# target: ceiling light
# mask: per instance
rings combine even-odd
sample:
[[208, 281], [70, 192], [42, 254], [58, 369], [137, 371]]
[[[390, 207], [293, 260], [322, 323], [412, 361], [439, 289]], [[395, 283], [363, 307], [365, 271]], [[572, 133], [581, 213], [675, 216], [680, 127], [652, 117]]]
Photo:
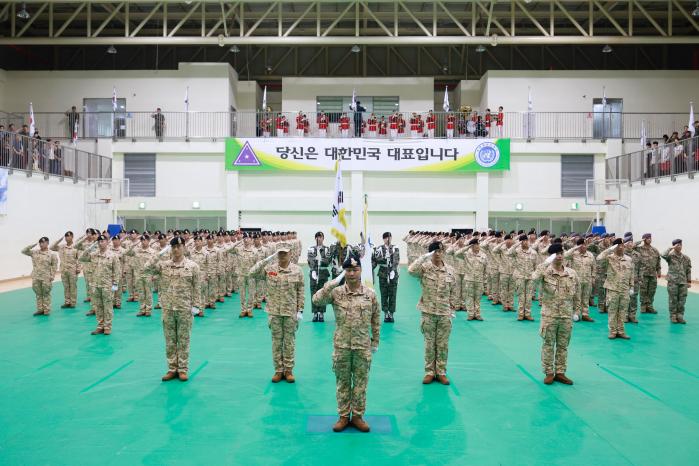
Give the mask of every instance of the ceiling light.
[[610, 53], [614, 50], [608, 45], [605, 45], [602, 50], [602, 53]]
[[476, 47], [475, 51], [478, 53], [482, 53], [486, 51], [486, 49], [484, 45], [480, 44]]
[[117, 49], [112, 45], [110, 45], [107, 50], [107, 53], [110, 54], [117, 54]]
[[497, 46], [498, 35], [494, 33], [490, 37], [490, 43], [493, 47]]
[[225, 45], [224, 42], [225, 38], [223, 34], [220, 34], [217, 36], [218, 44], [221, 48], [222, 47]]
[[240, 52], [240, 48], [236, 45], [232, 45], [234, 46], [230, 47], [229, 51], [233, 53], [238, 53]]
[[447, 73], [449, 70], [448, 66], [446, 64], [442, 66], [442, 71], [445, 73]]
[[21, 10], [17, 13], [17, 16], [18, 18], [26, 20], [30, 18], [30, 14], [28, 12], [26, 8], [26, 3], [23, 3], [22, 6]]
[[352, 46], [351, 51], [353, 53], [359, 53], [361, 50], [359, 46], [355, 44], [355, 45]]
[[271, 72], [273, 68], [271, 68], [273, 67], [269, 64], [266, 65], [266, 70], [267, 72]]

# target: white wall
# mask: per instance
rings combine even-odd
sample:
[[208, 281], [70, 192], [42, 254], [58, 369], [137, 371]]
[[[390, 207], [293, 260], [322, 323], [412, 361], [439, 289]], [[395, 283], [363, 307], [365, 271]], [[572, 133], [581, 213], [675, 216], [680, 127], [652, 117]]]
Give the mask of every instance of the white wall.
[[85, 190], [83, 182], [75, 184], [69, 180], [61, 182], [54, 179], [44, 180], [42, 175], [28, 178], [24, 173], [15, 172], [8, 180], [8, 204], [7, 215], [0, 215], [0, 236], [2, 243], [0, 250], [0, 280], [29, 275], [31, 271], [31, 259], [21, 254], [21, 249], [31, 243], [37, 242], [41, 236], [48, 236], [51, 242], [63, 236], [67, 230], [72, 230], [77, 237], [81, 236], [85, 228]]
[[[699, 179], [690, 180], [685, 176], [679, 176], [675, 182], [665, 178], [658, 184], [651, 182], [644, 185], [636, 182], [631, 188], [631, 201], [630, 210], [631, 230], [636, 238], [640, 240], [643, 233], [650, 232], [653, 236], [653, 244], [661, 253], [671, 245], [672, 240], [679, 238], [683, 240], [683, 252], [691, 258], [693, 266], [692, 276], [695, 280], [699, 278], [699, 237], [697, 233], [699, 229], [699, 218], [694, 212], [694, 200], [699, 198]], [[609, 216], [610, 224], [615, 222], [615, 211], [610, 211]], [[618, 208], [619, 215], [626, 215], [624, 208]], [[663, 260], [663, 275], [667, 272], [666, 264]]]
[[286, 78], [282, 79], [282, 111], [287, 112], [315, 112], [317, 107], [316, 102], [316, 96], [351, 96], [354, 88], [359, 96], [399, 96], [400, 110], [404, 112], [418, 111], [423, 112], [432, 107], [434, 103], [434, 79], [421, 77], [409, 78], [398, 77], [384, 78]]
[[238, 94], [238, 103], [237, 110], [240, 112], [254, 112], [258, 110], [260, 106], [260, 99], [261, 93], [260, 88], [256, 81], [239, 81], [237, 90]]

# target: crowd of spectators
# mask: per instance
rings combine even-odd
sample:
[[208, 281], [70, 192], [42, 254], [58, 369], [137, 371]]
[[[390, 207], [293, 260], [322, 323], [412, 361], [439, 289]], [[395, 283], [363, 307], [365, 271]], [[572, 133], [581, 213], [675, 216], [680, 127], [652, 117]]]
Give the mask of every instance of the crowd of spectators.
[[43, 139], [37, 129], [30, 135], [29, 127], [25, 123], [18, 131], [14, 124], [9, 124], [7, 128], [0, 124], [0, 167], [12, 168], [30, 171], [39, 171], [47, 174], [72, 176], [74, 163], [68, 158], [64, 159], [64, 149], [59, 140]]
[[685, 126], [682, 132], [674, 131], [670, 135], [664, 134], [660, 143], [658, 140], [646, 142], [644, 150], [644, 174], [646, 179], [697, 170], [699, 166], [699, 144], [696, 143], [699, 136], [699, 121], [694, 121], [692, 132], [689, 126]]

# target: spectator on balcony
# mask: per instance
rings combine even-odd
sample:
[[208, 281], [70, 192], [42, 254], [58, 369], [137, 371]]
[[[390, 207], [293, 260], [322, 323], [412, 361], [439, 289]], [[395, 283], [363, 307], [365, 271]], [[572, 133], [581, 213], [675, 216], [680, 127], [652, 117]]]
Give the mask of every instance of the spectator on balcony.
[[321, 111], [318, 116], [317, 118], [317, 122], [319, 131], [319, 136], [324, 138], [327, 137], [327, 133], [328, 125], [329, 124], [327, 115], [323, 112]]
[[499, 105], [498, 110], [496, 122], [496, 137], [501, 137], [503, 136], [504, 114], [503, 107]]
[[686, 153], [683, 141], [678, 138], [675, 138], [674, 143], [673, 150], [675, 173], [685, 172], [687, 167], [687, 160]]
[[485, 124], [485, 129], [488, 135], [493, 136], [494, 134], [491, 130], [492, 113], [491, 112], [490, 108], [486, 108], [485, 116], [484, 120]]
[[374, 113], [372, 112], [367, 122], [368, 126], [368, 137], [373, 138], [377, 138], [378, 121]]
[[11, 151], [12, 166], [13, 168], [22, 169], [27, 169], [27, 162], [25, 159], [26, 150], [25, 149], [26, 139], [19, 133], [15, 133], [12, 143], [12, 153]]
[[658, 176], [658, 165], [660, 161], [660, 150], [659, 146], [658, 141], [653, 141], [652, 145], [651, 164], [651, 171], [649, 172], [650, 176]]
[[72, 139], [73, 135], [73, 131], [75, 130], [77, 125], [79, 125], [80, 118], [80, 114], [76, 110], [76, 106], [72, 106], [70, 111], [65, 112], [67, 119], [67, 133], [68, 137]]
[[54, 166], [53, 173], [59, 175], [64, 175], [63, 156], [62, 158], [63, 152], [62, 147], [59, 141], [55, 140], [53, 142], [54, 150], [53, 148], [54, 158]]
[[433, 110], [429, 110], [427, 116], [426, 115], [427, 134], [429, 138], [434, 138], [435, 134], [436, 126], [436, 118], [433, 112]]
[[346, 113], [343, 113], [339, 120], [341, 136], [344, 138], [350, 137], [349, 136], [350, 122], [350, 118], [348, 117]]
[[32, 167], [31, 169], [35, 171], [40, 170], [44, 172], [48, 172], [48, 164], [44, 152], [44, 144], [42, 140], [38, 131], [35, 131], [30, 142], [31, 148], [31, 153]]
[[398, 114], [397, 118], [397, 133], [398, 137], [402, 137], [405, 133], [406, 126], [406, 122], [402, 114]]
[[266, 113], [262, 115], [260, 122], [260, 127], [262, 134], [263, 138], [269, 138], [271, 135], [271, 131], [272, 121], [268, 114]]
[[660, 157], [658, 175], [661, 176], [666, 176], [670, 174], [671, 148], [671, 144], [667, 143], [662, 146], [660, 153]]
[[455, 127], [456, 119], [453, 113], [450, 112], [447, 117], [446, 130], [446, 136], [450, 139], [454, 137], [454, 131]]
[[651, 177], [652, 169], [653, 161], [652, 163], [653, 155], [653, 150], [651, 142], [647, 142], [645, 147], [643, 150], [643, 164], [644, 168], [645, 178]]
[[350, 104], [350, 108], [354, 111], [354, 127], [355, 137], [361, 137], [361, 130], [363, 122], [363, 117], [362, 112], [366, 112], [366, 108], [362, 106], [360, 101], [356, 100], [356, 108], [352, 109]]
[[286, 116], [284, 114], [280, 113], [279, 113], [276, 118], [276, 136], [279, 137], [284, 137], [285, 135], [285, 129], [287, 122]]
[[0, 167], [8, 167], [10, 160], [10, 146], [9, 142], [10, 134], [5, 131], [5, 126], [0, 124]]
[[387, 135], [387, 123], [384, 116], [382, 115], [378, 126], [379, 128], [379, 137], [384, 139]]
[[297, 136], [300, 137], [304, 137], [305, 131], [305, 124], [306, 120], [305, 116], [302, 111], [299, 111], [295, 119], [296, 125]]
[[162, 113], [161, 108], [157, 108], [155, 113], [150, 116], [154, 119], [154, 127], [156, 138], [161, 142], [163, 137], [165, 126], [165, 117]]
[[410, 118], [410, 130], [411, 138], [417, 138], [418, 134], [418, 122], [417, 113], [413, 112]]
[[483, 120], [482, 116], [479, 115], [477, 118], [475, 132], [475, 137], [479, 138], [483, 138], [487, 136], [487, 133], [485, 128], [485, 124]]

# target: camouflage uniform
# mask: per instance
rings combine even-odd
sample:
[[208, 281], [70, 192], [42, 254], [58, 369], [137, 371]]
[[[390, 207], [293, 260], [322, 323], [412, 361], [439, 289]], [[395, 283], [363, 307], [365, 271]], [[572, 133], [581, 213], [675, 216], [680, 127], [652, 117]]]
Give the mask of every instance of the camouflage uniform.
[[298, 327], [297, 312], [303, 311], [304, 303], [304, 279], [302, 270], [298, 265], [290, 263], [287, 268], [282, 268], [274, 257], [272, 260], [262, 260], [256, 263], [250, 271], [250, 276], [258, 280], [267, 281], [267, 303], [268, 323], [272, 336], [272, 353], [275, 372], [280, 373], [290, 373], [294, 367], [295, 361], [295, 333]]
[[596, 261], [592, 253], [587, 251], [582, 255], [577, 248], [573, 248], [563, 253], [568, 266], [572, 267], [577, 273], [580, 285], [574, 301], [574, 314], [580, 316], [589, 316], [589, 302], [592, 290], [593, 280], [595, 279]]
[[513, 268], [514, 264], [513, 257], [506, 254], [508, 249], [504, 241], [493, 249], [494, 254], [499, 265], [499, 299], [503, 306], [503, 310], [514, 310], [514, 287]]
[[156, 254], [153, 249], [149, 247], [145, 248], [138, 244], [134, 244], [126, 253], [129, 258], [130, 268], [131, 272], [135, 278], [135, 292], [139, 299], [139, 309], [147, 315], [150, 315], [153, 305], [153, 293], [151, 276], [145, 272], [145, 266]]
[[606, 306], [608, 314], [608, 324], [610, 336], [615, 335], [625, 335], [624, 322], [625, 322], [629, 304], [629, 292], [634, 286], [634, 268], [632, 259], [625, 254], [620, 257], [615, 254], [613, 248], [609, 248], [598, 255], [598, 262], [607, 270], [604, 285], [606, 292]]
[[641, 242], [641, 244], [634, 247], [634, 250], [638, 253], [640, 266], [639, 280], [640, 306], [641, 313], [654, 312], [653, 302], [657, 286], [657, 276], [661, 274], [660, 257], [660, 253], [656, 248], [650, 245], [647, 246]]
[[33, 244], [24, 248], [21, 253], [32, 258], [32, 288], [36, 296], [37, 313], [49, 314], [51, 310], [51, 291], [54, 278], [58, 268], [58, 255], [52, 250], [42, 251], [39, 249], [31, 249], [37, 244]]
[[237, 251], [239, 262], [239, 269], [242, 276], [240, 290], [241, 315], [247, 315], [252, 316], [255, 294], [256, 279], [250, 276], [250, 270], [255, 263], [260, 259], [258, 250], [252, 246], [244, 246], [241, 250]]
[[567, 367], [567, 351], [571, 336], [572, 328], [572, 316], [574, 308], [574, 301], [579, 285], [577, 274], [573, 269], [564, 266], [562, 270], [556, 270], [553, 264], [548, 264], [544, 262], [538, 266], [531, 276], [532, 280], [542, 280], [542, 301], [540, 334], [543, 339], [542, 350], [542, 367], [544, 374], [565, 374]]
[[51, 250], [58, 252], [60, 267], [61, 278], [64, 291], [64, 304], [70, 306], [75, 306], [77, 303], [77, 278], [80, 272], [79, 255], [77, 248], [75, 244], [68, 245], [64, 244], [59, 245], [60, 240], [51, 246]]
[[388, 246], [382, 245], [374, 248], [373, 263], [378, 266], [378, 275], [381, 300], [381, 306], [382, 312], [392, 315], [396, 312], [396, 300], [398, 284], [400, 256], [399, 249], [394, 245]]
[[480, 304], [484, 289], [486, 279], [487, 261], [486, 255], [480, 250], [478, 254], [474, 253], [470, 246], [466, 246], [455, 253], [457, 259], [463, 256], [464, 266], [464, 275], [462, 287], [466, 309], [471, 320], [476, 319], [481, 317], [481, 309]]
[[466, 310], [465, 302], [466, 298], [465, 291], [463, 288], [464, 284], [464, 275], [466, 270], [466, 266], [463, 255], [458, 255], [457, 253], [464, 248], [463, 242], [458, 241], [453, 244], [447, 249], [447, 253], [452, 257], [452, 266], [456, 275], [458, 304], [457, 310]]
[[187, 374], [189, 367], [189, 357], [191, 330], [193, 321], [192, 308], [197, 307], [201, 310], [201, 276], [199, 266], [192, 260], [185, 258], [178, 263], [170, 259], [162, 260], [156, 256], [149, 261], [145, 268], [145, 272], [156, 275], [160, 280], [160, 293], [159, 297], [162, 308], [162, 319], [166, 350], [166, 355], [169, 372], [177, 372]]
[[210, 265], [209, 260], [210, 256], [204, 247], [199, 250], [192, 248], [188, 254], [188, 258], [198, 265], [200, 272], [200, 279], [201, 283], [200, 288], [200, 296], [198, 301], [204, 305], [212, 305], [214, 301], [209, 301], [208, 290], [208, 281]]
[[425, 374], [433, 376], [446, 375], [446, 370], [448, 355], [448, 343], [452, 325], [452, 312], [457, 305], [456, 286], [456, 276], [453, 269], [446, 264], [438, 267], [431, 262], [430, 256], [422, 256], [409, 266], [408, 271], [411, 275], [418, 277], [421, 281], [422, 295], [417, 305], [417, 309], [421, 312], [421, 330], [424, 336], [425, 344]]
[[[85, 263], [82, 268], [82, 270], [86, 288], [86, 301], [91, 301], [92, 285], [93, 276], [94, 270], [94, 264], [90, 263]], [[95, 242], [87, 242], [85, 237], [77, 243], [76, 247], [81, 254]]]
[[682, 253], [677, 253], [673, 248], [669, 248], [660, 256], [668, 262], [667, 284], [667, 288], [669, 300], [669, 309], [670, 317], [672, 322], [684, 322], [685, 305], [688, 289], [688, 285], [691, 281], [691, 261], [689, 257]]
[[[137, 276], [132, 264], [134, 260], [133, 257], [126, 255], [124, 258], [124, 268], [123, 273], [125, 277], [126, 286], [129, 298], [138, 302], [139, 298], [137, 287]], [[130, 238], [123, 241], [122, 244], [127, 251], [140, 243], [139, 239], [131, 240]]]
[[638, 300], [640, 283], [641, 275], [640, 277], [641, 270], [640, 257], [638, 252], [627, 246], [625, 249], [625, 253], [632, 261], [632, 265], [634, 272], [634, 279], [632, 292], [629, 298], [629, 304], [626, 317], [625, 322], [637, 322], [636, 317], [638, 309]]
[[80, 259], [81, 262], [92, 264], [93, 268], [93, 279], [91, 283], [91, 290], [92, 304], [97, 320], [97, 329], [106, 330], [111, 330], [113, 317], [113, 293], [112, 286], [119, 283], [121, 276], [121, 267], [119, 259], [109, 247], [103, 252], [99, 251], [98, 247], [88, 249], [81, 254]]
[[[309, 268], [309, 275], [310, 293], [312, 297], [319, 289], [321, 289], [328, 280], [330, 276], [332, 260], [333, 260], [331, 248], [324, 246], [312, 246], [308, 248], [307, 255], [307, 261]], [[326, 311], [326, 306], [316, 306], [315, 303], [312, 307], [312, 312], [324, 314]], [[314, 272], [318, 279], [313, 279]]]
[[518, 318], [531, 318], [531, 305], [534, 288], [534, 283], [531, 279], [531, 274], [535, 269], [537, 265], [537, 254], [532, 248], [528, 248], [525, 252], [520, 243], [515, 245], [506, 251], [506, 256], [510, 257], [512, 262], [512, 276], [515, 282], [514, 293], [518, 298]]
[[[604, 283], [606, 279], [607, 273], [607, 263], [599, 259], [599, 254], [598, 254], [596, 263], [597, 267], [596, 287], [597, 289], [597, 304], [598, 308], [601, 313], [607, 313], [608, 311], [607, 307], [606, 292], [606, 288], [604, 287]], [[609, 248], [603, 244], [601, 244], [602, 250]]]
[[125, 276], [123, 272], [125, 265], [126, 254], [126, 250], [121, 245], [117, 250], [112, 246], [108, 249], [118, 258], [120, 265], [120, 274], [117, 282], [118, 286], [118, 290], [113, 292], [113, 305], [119, 307], [121, 306], [122, 302], [122, 290], [124, 283]]
[[494, 240], [486, 240], [486, 242], [482, 243], [481, 248], [487, 257], [488, 259], [488, 266], [487, 270], [488, 276], [488, 282], [489, 298], [491, 298], [494, 304], [498, 304], [500, 301], [500, 263], [499, 258], [493, 250], [499, 245]]
[[[202, 285], [203, 292], [207, 297], [206, 303], [215, 308], [215, 303], [218, 299], [218, 289], [219, 279], [220, 259], [216, 245], [213, 246], [204, 248], [208, 256], [208, 268], [206, 278]], [[234, 255], [237, 249], [233, 248], [227, 252]]]
[[312, 296], [313, 304], [317, 306], [332, 304], [336, 321], [336, 326], [333, 342], [333, 368], [336, 378], [336, 393], [339, 417], [363, 416], [366, 408], [366, 393], [369, 373], [372, 357], [371, 350], [378, 348], [380, 336], [380, 312], [378, 302], [374, 291], [362, 285], [355, 291], [351, 291], [346, 284], [335, 288], [333, 282], [329, 282]]

